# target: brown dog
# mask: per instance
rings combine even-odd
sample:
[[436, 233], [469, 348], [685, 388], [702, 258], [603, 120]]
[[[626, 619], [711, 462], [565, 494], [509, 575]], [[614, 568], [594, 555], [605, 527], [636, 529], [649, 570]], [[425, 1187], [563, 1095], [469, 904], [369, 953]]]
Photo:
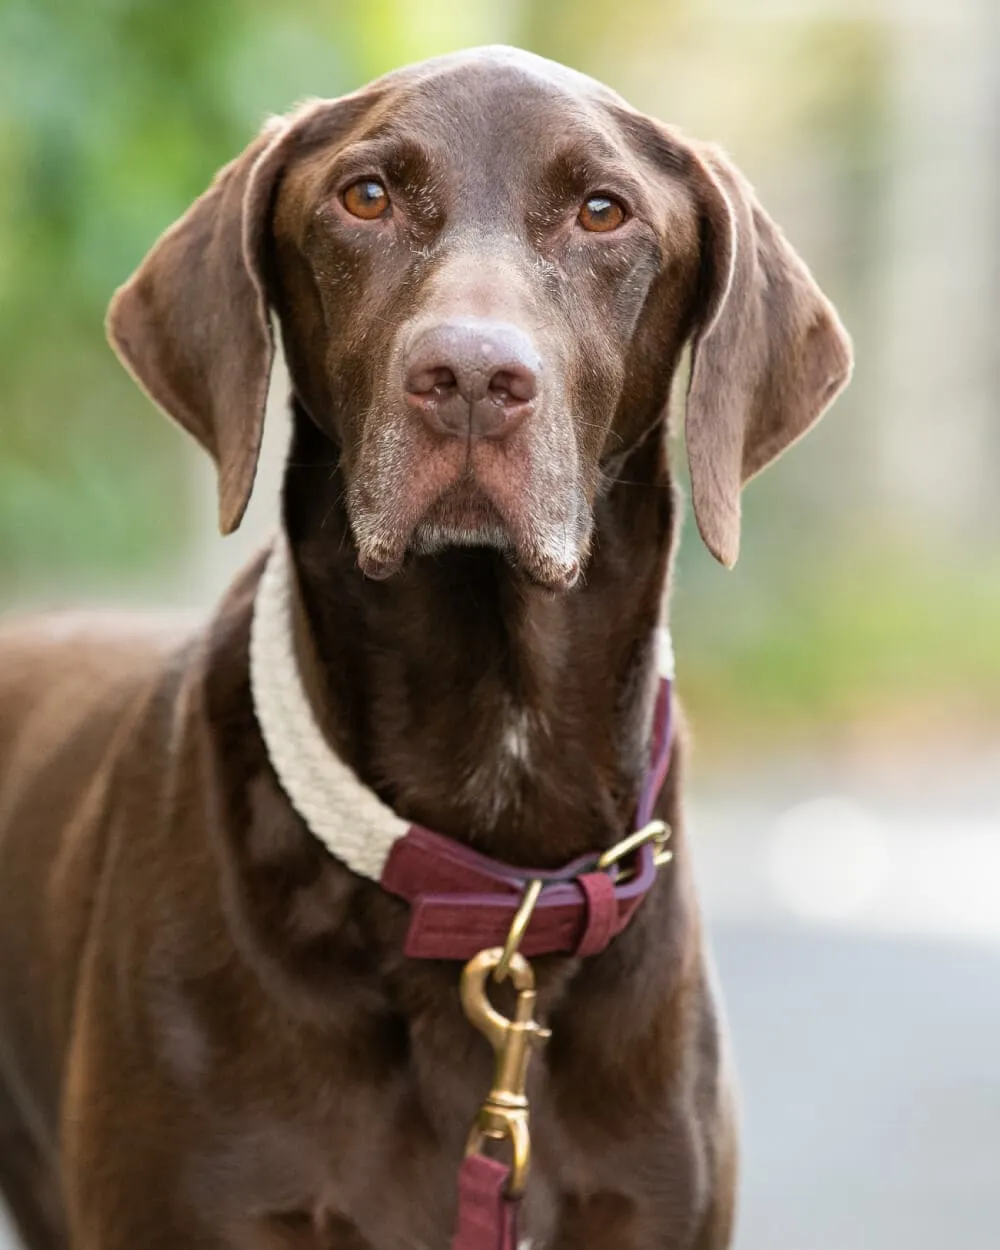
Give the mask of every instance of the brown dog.
[[[299, 671], [326, 749], [371, 809], [428, 827], [504, 862], [548, 869], [617, 842], [630, 828], [649, 751], [654, 660], [679, 512], [662, 434], [668, 391], [684, 344], [693, 345], [686, 428], [695, 516], [707, 547], [727, 565], [738, 555], [740, 486], [814, 423], [849, 375], [849, 344], [830, 305], [739, 174], [717, 150], [687, 141], [589, 79], [523, 53], [494, 49], [430, 61], [271, 124], [161, 240], [111, 304], [110, 337], [139, 382], [216, 460], [223, 531], [237, 527], [254, 480], [277, 316], [293, 384], [294, 437], [284, 484], [284, 527], [292, 564], [293, 672], [259, 661], [279, 700]], [[305, 747], [278, 733], [269, 756], [251, 697], [249, 635], [263, 559], [241, 577], [206, 628], [188, 636], [101, 619], [34, 620], [6, 629], [0, 661], [0, 1180], [29, 1245], [94, 1250], [217, 1247], [446, 1247], [456, 1220], [456, 1179], [470, 1122], [489, 1087], [491, 1050], [460, 1012], [457, 962], [407, 957], [408, 905], [332, 855], [287, 796], [281, 767], [296, 770]], [[532, 1069], [534, 1160], [522, 1211], [523, 1233], [537, 1246], [717, 1250], [729, 1243], [736, 1172], [731, 1093], [680, 820], [680, 748], [655, 809], [673, 827], [673, 856], [627, 927], [601, 954], [537, 959], [538, 1015], [553, 1031]]]

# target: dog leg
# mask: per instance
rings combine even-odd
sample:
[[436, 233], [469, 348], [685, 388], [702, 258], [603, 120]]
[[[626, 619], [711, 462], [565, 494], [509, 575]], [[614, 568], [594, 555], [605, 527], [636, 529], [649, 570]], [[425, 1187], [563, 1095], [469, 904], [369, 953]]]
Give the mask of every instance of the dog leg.
[[725, 1086], [715, 1140], [712, 1196], [707, 1213], [693, 1250], [727, 1250], [732, 1241], [735, 1212], [738, 1171], [737, 1113], [734, 1086], [728, 1081]]
[[16, 1106], [4, 1084], [0, 1081], [0, 1189], [15, 1229], [28, 1250], [66, 1250], [67, 1245], [63, 1223], [63, 1215], [52, 1172], [43, 1159]]

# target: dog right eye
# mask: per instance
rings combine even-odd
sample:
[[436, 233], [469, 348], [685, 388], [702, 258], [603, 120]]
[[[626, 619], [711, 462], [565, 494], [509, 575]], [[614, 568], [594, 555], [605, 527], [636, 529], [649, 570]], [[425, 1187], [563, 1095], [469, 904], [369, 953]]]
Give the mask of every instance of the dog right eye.
[[342, 194], [342, 201], [346, 209], [353, 216], [363, 220], [375, 220], [388, 214], [390, 203], [389, 196], [383, 184], [375, 178], [362, 178], [346, 188]]

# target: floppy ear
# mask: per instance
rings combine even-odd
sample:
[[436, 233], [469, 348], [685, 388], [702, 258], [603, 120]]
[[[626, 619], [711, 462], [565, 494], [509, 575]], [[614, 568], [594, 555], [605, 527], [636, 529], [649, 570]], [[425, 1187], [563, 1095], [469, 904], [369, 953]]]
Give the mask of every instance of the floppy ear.
[[311, 110], [290, 120], [274, 119], [242, 154], [219, 172], [211, 186], [154, 246], [133, 276], [114, 294], [107, 319], [108, 336], [119, 357], [150, 397], [205, 448], [217, 464], [221, 532], [228, 534], [238, 527], [249, 500], [258, 460], [274, 345], [261, 269], [266, 228], [275, 187], [292, 139]]
[[696, 168], [702, 205], [706, 288], [704, 311], [694, 338], [685, 427], [695, 517], [704, 542], [716, 558], [731, 568], [739, 553], [741, 487], [810, 428], [849, 379], [852, 360], [850, 341], [831, 304], [822, 294], [804, 263], [760, 206], [750, 185], [716, 149], [696, 148]]

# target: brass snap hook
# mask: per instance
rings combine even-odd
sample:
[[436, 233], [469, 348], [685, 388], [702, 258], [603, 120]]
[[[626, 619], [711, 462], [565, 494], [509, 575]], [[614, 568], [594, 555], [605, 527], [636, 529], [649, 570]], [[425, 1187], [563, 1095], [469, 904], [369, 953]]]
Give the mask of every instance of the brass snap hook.
[[493, 1084], [473, 1123], [467, 1143], [466, 1154], [480, 1152], [486, 1139], [510, 1141], [513, 1157], [509, 1190], [511, 1197], [523, 1192], [530, 1163], [530, 1142], [526, 1088], [527, 1069], [532, 1049], [544, 1043], [551, 1035], [533, 1017], [536, 996], [533, 970], [523, 956], [513, 951], [509, 957], [508, 974], [517, 993], [514, 1015], [508, 1018], [492, 1006], [486, 989], [487, 981], [505, 958], [503, 949], [498, 947], [482, 951], [467, 964], [462, 974], [460, 988], [461, 1002], [467, 1018], [490, 1042], [496, 1058]]

